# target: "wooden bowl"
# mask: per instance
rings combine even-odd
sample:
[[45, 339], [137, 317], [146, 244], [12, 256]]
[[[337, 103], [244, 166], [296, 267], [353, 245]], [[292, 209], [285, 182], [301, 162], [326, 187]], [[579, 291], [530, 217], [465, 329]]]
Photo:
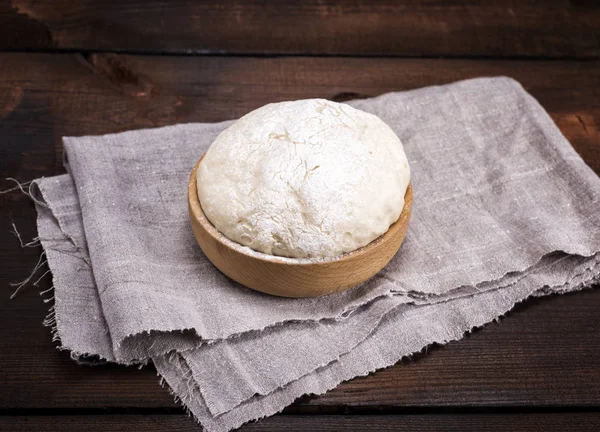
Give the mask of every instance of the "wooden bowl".
[[210, 261], [223, 273], [246, 287], [272, 295], [287, 297], [314, 297], [338, 292], [355, 286], [365, 281], [377, 273], [388, 263], [398, 250], [406, 234], [412, 208], [412, 188], [409, 184], [405, 197], [405, 205], [399, 218], [384, 234], [365, 246], [354, 251], [329, 259], [316, 260], [281, 257], [257, 252], [241, 246], [220, 233], [208, 220], [202, 210], [197, 193], [196, 171], [204, 156], [197, 163], [190, 176], [188, 187], [189, 214], [194, 234], [199, 245]]

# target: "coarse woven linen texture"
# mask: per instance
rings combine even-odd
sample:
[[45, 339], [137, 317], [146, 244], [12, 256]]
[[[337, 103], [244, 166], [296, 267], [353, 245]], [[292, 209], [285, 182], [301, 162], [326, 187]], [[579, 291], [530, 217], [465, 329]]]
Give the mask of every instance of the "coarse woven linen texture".
[[54, 278], [56, 331], [64, 349], [125, 363], [153, 361], [175, 394], [208, 430], [224, 431], [278, 411], [304, 393], [322, 393], [342, 381], [391, 364], [431, 343], [456, 339], [471, 328], [489, 322], [529, 296], [581, 289], [597, 280], [600, 245], [600, 180], [582, 161], [536, 101], [509, 78], [485, 78], [349, 102], [354, 106], [382, 117], [401, 138], [411, 165], [414, 190], [413, 215], [404, 245], [389, 265], [372, 280], [347, 292], [316, 299], [281, 299], [242, 288], [215, 270], [196, 245], [187, 216], [186, 181], [195, 162], [230, 121], [217, 124], [192, 124], [95, 137], [65, 138], [68, 174], [36, 181], [46, 206], [38, 206], [38, 229]]

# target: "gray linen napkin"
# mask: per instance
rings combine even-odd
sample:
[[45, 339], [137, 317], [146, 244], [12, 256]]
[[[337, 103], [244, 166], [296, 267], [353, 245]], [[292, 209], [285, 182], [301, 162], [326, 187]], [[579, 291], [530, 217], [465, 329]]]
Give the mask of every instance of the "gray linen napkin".
[[190, 124], [97, 137], [64, 138], [69, 174], [36, 181], [46, 206], [39, 205], [38, 230], [54, 277], [55, 303], [52, 321], [63, 348], [80, 355], [91, 354], [124, 363], [153, 361], [173, 391], [208, 430], [226, 431], [250, 420], [275, 413], [304, 393], [321, 393], [345, 380], [389, 365], [433, 342], [445, 342], [498, 317], [527, 296], [577, 290], [594, 282], [600, 273], [600, 180], [578, 156], [537, 102], [512, 79], [491, 77], [351, 102], [353, 106], [379, 115], [399, 134], [411, 163], [414, 192], [413, 216], [405, 243], [393, 261], [373, 279], [349, 291], [317, 299], [282, 299], [253, 292], [229, 280], [212, 267], [195, 243], [187, 217], [186, 184], [193, 165], [228, 122], [217, 124]]

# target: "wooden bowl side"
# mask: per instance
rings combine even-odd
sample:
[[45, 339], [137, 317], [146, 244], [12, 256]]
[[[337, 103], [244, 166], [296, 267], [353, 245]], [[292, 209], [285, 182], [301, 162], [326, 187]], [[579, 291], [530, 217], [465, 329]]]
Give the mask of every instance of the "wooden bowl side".
[[364, 282], [385, 267], [399, 249], [406, 234], [412, 207], [412, 186], [409, 184], [405, 197], [405, 204], [399, 219], [380, 237], [363, 247], [330, 260], [316, 261], [288, 259], [279, 259], [266, 254], [248, 253], [228, 245], [224, 235], [217, 230], [206, 217], [202, 210], [197, 193], [196, 172], [204, 156], [198, 162], [191, 174], [188, 185], [188, 200], [191, 225], [197, 241], [206, 256], [221, 272], [243, 285], [258, 291], [273, 295], [287, 297], [315, 297], [345, 290]]

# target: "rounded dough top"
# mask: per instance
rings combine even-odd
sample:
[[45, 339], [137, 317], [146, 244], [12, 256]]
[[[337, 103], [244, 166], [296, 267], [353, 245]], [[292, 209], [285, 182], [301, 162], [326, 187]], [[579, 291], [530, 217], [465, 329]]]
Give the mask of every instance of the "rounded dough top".
[[266, 105], [242, 117], [221, 133], [211, 145], [197, 171], [198, 196], [203, 210], [209, 221], [229, 239], [263, 253], [296, 258], [316, 258], [333, 257], [362, 247], [383, 234], [400, 217], [410, 177], [409, 165], [400, 140], [388, 125], [376, 116], [342, 104], [322, 99], [309, 99]]

